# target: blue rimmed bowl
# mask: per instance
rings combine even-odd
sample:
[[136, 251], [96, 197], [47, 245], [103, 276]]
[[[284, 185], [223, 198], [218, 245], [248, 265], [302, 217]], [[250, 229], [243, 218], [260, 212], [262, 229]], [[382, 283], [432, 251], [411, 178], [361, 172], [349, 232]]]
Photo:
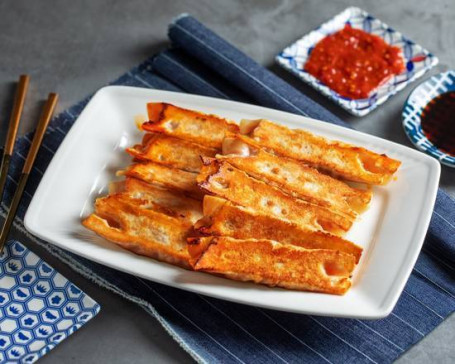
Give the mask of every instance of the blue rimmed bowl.
[[433, 144], [425, 135], [422, 130], [421, 123], [421, 118], [422, 112], [426, 106], [431, 100], [440, 95], [447, 92], [455, 91], [455, 71], [449, 71], [438, 74], [432, 77], [415, 88], [411, 93], [405, 103], [402, 113], [404, 131], [412, 143], [420, 150], [432, 156], [440, 161], [444, 165], [455, 168], [455, 156], [446, 153]]
[[[422, 76], [430, 69], [438, 63], [438, 59], [428, 51], [421, 46], [412, 41], [368, 13], [356, 7], [349, 7], [316, 29], [295, 42], [281, 52], [276, 58], [278, 64], [304, 81], [338, 104], [352, 114], [358, 116], [366, 115], [409, 84]], [[401, 49], [406, 68], [402, 73], [394, 76], [385, 83], [377, 88], [368, 98], [355, 100], [343, 97], [304, 70], [304, 66], [312, 50], [319, 41], [328, 35], [340, 30], [347, 24], [354, 28], [360, 29], [368, 33], [377, 35], [387, 43]]]

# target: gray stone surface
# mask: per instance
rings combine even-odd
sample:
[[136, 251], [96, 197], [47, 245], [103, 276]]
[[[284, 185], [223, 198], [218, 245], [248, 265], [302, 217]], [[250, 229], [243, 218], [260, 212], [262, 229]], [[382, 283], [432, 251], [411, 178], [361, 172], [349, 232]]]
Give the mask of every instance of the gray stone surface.
[[[455, 67], [455, 40], [453, 26], [455, 7], [453, 0], [337, 1], [260, 0], [250, 1], [224, 1], [220, 0], [180, 1], [140, 0], [120, 1], [106, 0], [90, 1], [36, 1], [0, 1], [0, 141], [4, 136], [11, 100], [12, 86], [20, 73], [30, 73], [32, 81], [20, 132], [30, 131], [37, 117], [39, 103], [53, 90], [60, 94], [59, 110], [63, 110], [124, 72], [165, 46], [167, 25], [173, 17], [183, 12], [192, 14], [261, 63], [269, 66], [294, 85], [329, 108], [361, 131], [373, 134], [410, 146], [402, 130], [400, 117], [402, 105], [413, 86], [407, 88], [370, 115], [362, 118], [352, 117], [306, 86], [273, 65], [273, 56], [294, 40], [348, 6], [358, 5], [429, 49], [440, 58], [440, 63], [432, 74]], [[110, 363], [191, 362], [190, 357], [173, 341], [156, 321], [135, 305], [87, 281], [39, 247], [22, 238], [37, 253], [98, 301], [103, 308], [99, 316], [43, 358], [42, 363], [72, 362], [77, 363]], [[397, 360], [402, 363], [455, 362], [455, 316], [452, 316], [428, 336]], [[443, 166], [441, 185], [455, 197], [455, 171]], [[20, 233], [14, 235], [21, 239]]]

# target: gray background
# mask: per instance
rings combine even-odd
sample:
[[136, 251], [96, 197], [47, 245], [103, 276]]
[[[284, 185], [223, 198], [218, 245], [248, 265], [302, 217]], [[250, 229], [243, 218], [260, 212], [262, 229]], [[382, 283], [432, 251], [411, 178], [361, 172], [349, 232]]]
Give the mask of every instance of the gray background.
[[[47, 1], [5, 0], [0, 3], [0, 121], [1, 141], [5, 135], [14, 84], [19, 74], [28, 72], [32, 80], [20, 132], [30, 131], [37, 119], [40, 103], [51, 90], [60, 93], [58, 112], [67, 108], [151, 55], [166, 46], [167, 25], [173, 17], [183, 12], [190, 13], [259, 62], [270, 67], [297, 87], [326, 106], [360, 130], [411, 146], [402, 130], [400, 113], [404, 102], [413, 86], [407, 88], [371, 114], [362, 118], [352, 117], [306, 86], [273, 65], [273, 57], [287, 45], [348, 6], [358, 5], [427, 48], [440, 58], [440, 63], [430, 74], [450, 69], [455, 63], [455, 4], [454, 0], [334, 1], [280, 1], [276, 0], [224, 1], [166, 1], [154, 0], [114, 1], [110, 0], [66, 1]], [[156, 321], [135, 305], [91, 283], [15, 232], [15, 236], [27, 243], [33, 250], [100, 303], [103, 309], [97, 317], [43, 358], [42, 363], [72, 362], [79, 363], [110, 363], [191, 362], [190, 358], [164, 331]], [[455, 316], [453, 315], [433, 332], [399, 359], [400, 363], [455, 362]], [[455, 171], [443, 166], [441, 185], [455, 197]]]

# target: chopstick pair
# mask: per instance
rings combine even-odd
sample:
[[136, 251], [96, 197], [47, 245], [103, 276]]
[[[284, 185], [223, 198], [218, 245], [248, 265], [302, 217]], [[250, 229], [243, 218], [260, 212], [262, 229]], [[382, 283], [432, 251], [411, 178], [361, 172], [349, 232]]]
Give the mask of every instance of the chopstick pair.
[[[58, 99], [58, 95], [54, 93], [50, 93], [44, 106], [26, 159], [10, 206], [7, 215], [0, 233], [0, 253], [2, 252], [15, 216], [30, 173], [32, 168], [46, 130], [55, 108]], [[19, 123], [21, 116], [30, 79], [28, 75], [21, 75], [19, 81], [15, 97], [13, 109], [9, 123], [6, 141], [3, 150], [2, 160], [0, 170], [0, 202], [2, 199], [5, 185], [16, 138]]]

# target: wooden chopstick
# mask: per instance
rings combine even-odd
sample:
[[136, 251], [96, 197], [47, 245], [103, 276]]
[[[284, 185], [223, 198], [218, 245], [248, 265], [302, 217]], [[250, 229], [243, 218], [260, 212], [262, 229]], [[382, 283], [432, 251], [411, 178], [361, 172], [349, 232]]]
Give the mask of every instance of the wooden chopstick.
[[28, 88], [30, 77], [27, 75], [21, 75], [19, 79], [15, 95], [13, 108], [9, 122], [7, 135], [1, 158], [0, 175], [0, 202], [2, 199], [4, 188], [6, 181], [11, 158], [16, 138], [18, 128]]
[[2, 252], [15, 216], [30, 173], [37, 154], [46, 130], [55, 108], [58, 99], [58, 95], [54, 93], [50, 93], [44, 107], [29, 150], [15, 193], [0, 235], [0, 253]]

